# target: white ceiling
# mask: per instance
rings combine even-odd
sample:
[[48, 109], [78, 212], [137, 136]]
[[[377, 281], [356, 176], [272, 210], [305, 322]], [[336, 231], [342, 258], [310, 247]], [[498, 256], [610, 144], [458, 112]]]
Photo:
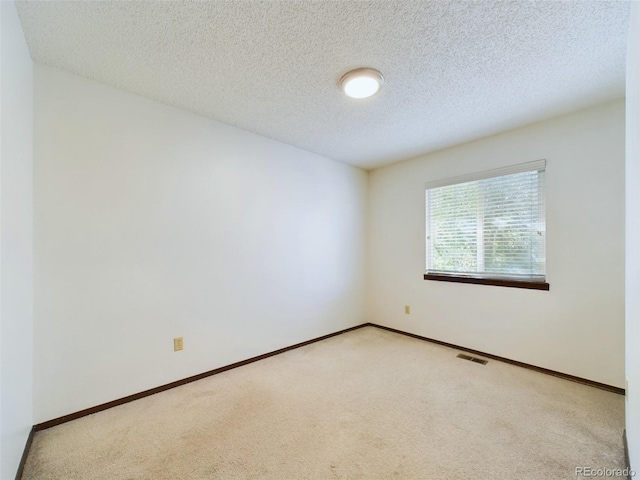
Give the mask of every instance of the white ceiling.
[[[379, 1], [298, 1], [219, 0], [207, 2], [19, 1], [18, 9], [29, 47], [34, 60], [339, 160], [368, 169], [623, 96], [629, 2], [619, 1], [472, 1], [383, 0]], [[382, 92], [368, 100], [347, 99], [336, 86], [344, 72], [363, 65], [379, 69], [386, 79]]]

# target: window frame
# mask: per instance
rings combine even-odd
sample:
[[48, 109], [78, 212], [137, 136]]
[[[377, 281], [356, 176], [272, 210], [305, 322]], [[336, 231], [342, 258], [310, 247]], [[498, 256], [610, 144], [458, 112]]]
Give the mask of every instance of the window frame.
[[[548, 291], [550, 287], [546, 275], [546, 257], [544, 274], [532, 274], [530, 278], [519, 276], [511, 276], [507, 273], [503, 274], [479, 273], [468, 273], [432, 271], [426, 270], [424, 280], [487, 285], [531, 289]], [[426, 199], [428, 190], [436, 188], [503, 176], [534, 170], [544, 171], [546, 176], [546, 160], [542, 159], [533, 162], [529, 162], [452, 178], [447, 178], [427, 183], [425, 187], [425, 209], [424, 213], [425, 223], [425, 268], [429, 260], [429, 234], [428, 230], [429, 222]], [[546, 242], [546, 218], [544, 218], [544, 237], [542, 241]], [[546, 189], [542, 190], [546, 198]]]

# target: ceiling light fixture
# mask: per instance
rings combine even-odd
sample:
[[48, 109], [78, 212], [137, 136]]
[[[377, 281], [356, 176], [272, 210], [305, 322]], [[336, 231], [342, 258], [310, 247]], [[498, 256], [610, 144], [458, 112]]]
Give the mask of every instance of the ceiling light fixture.
[[341, 78], [339, 85], [347, 96], [358, 99], [367, 98], [372, 96], [380, 90], [384, 82], [384, 78], [380, 72], [372, 68], [359, 68], [348, 72]]

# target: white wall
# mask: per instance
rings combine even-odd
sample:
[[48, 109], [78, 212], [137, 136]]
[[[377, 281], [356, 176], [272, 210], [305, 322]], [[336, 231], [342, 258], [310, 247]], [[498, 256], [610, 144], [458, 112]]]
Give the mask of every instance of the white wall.
[[[35, 422], [37, 423], [364, 322], [364, 252], [367, 173], [326, 158], [38, 64], [35, 71], [35, 351]], [[184, 335], [185, 350], [174, 354], [172, 338]]]
[[626, 268], [626, 376], [628, 384], [626, 412], [626, 429], [631, 465], [636, 471], [640, 471], [640, 300], [640, 93], [640, 4], [632, 2], [628, 48], [627, 52], [626, 119]]
[[0, 424], [1, 462], [0, 479], [14, 478], [32, 423], [33, 288], [32, 281], [33, 225], [32, 184], [33, 154], [33, 66], [13, 1], [0, 1], [1, 26], [0, 125], [0, 363]]
[[[624, 387], [624, 102], [618, 101], [375, 170], [370, 174], [370, 284], [368, 306], [369, 321], [447, 342], [619, 387]], [[534, 160], [547, 158], [547, 278], [550, 284], [549, 292], [502, 287], [452, 283], [423, 280], [425, 256], [424, 184], [430, 181]], [[412, 305], [411, 315], [404, 315], [404, 304]]]

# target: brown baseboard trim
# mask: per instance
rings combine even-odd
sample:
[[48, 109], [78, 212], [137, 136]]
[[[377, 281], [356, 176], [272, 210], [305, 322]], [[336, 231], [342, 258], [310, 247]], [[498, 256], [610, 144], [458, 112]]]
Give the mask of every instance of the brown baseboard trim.
[[370, 323], [368, 325], [385, 330], [422, 340], [456, 349], [495, 360], [500, 361], [539, 372], [597, 388], [621, 395], [625, 395], [625, 390], [621, 388], [586, 379], [540, 367], [499, 356], [460, 346], [442, 341], [429, 338], [388, 327], [376, 324]]
[[25, 444], [24, 450], [18, 468], [15, 478], [15, 480], [21, 480], [25, 466], [28, 455], [33, 441], [34, 435], [36, 431], [35, 427], [32, 427]]
[[[627, 472], [631, 472], [631, 468], [630, 461], [628, 446], [626, 431], [626, 429], [623, 429], [623, 442], [626, 468]], [[632, 478], [629, 474], [626, 478], [629, 480]]]
[[180, 386], [220, 373], [280, 354], [295, 349], [330, 338], [338, 335], [364, 327], [370, 324], [363, 324], [345, 329], [280, 349], [218, 368], [176, 381], [131, 395], [73, 413], [40, 423], [33, 427], [33, 431], [40, 431], [89, 415], [102, 411]]
[[33, 433], [53, 427], [73, 420], [121, 405], [192, 382], [273, 356], [323, 340], [351, 331], [370, 326], [400, 334], [437, 344], [511, 364], [554, 376], [624, 395], [624, 389], [581, 378], [487, 353], [452, 344], [372, 323], [365, 323], [286, 347], [228, 365], [134, 394], [86, 409], [37, 424], [33, 428], [27, 443], [21, 464], [22, 468], [32, 441]]

